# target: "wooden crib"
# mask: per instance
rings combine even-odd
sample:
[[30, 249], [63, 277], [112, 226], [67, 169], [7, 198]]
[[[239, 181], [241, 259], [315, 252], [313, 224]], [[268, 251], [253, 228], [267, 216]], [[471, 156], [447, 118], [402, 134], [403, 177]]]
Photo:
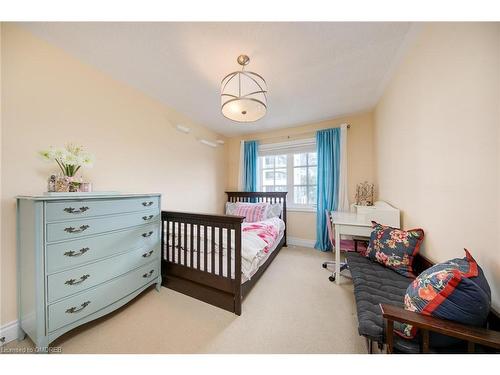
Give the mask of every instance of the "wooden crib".
[[[286, 245], [286, 192], [226, 192], [229, 202], [258, 202], [279, 203], [283, 206], [280, 218], [285, 222], [285, 232], [276, 248], [250, 279], [242, 283], [241, 254], [242, 217], [225, 215], [214, 215], [167, 211], [162, 211], [162, 285], [179, 292], [240, 315], [242, 300], [261, 276], [276, 256], [281, 248]], [[222, 246], [223, 241], [228, 247], [224, 258]], [[210, 254], [206, 251], [197, 251], [197, 249], [211, 249]]]

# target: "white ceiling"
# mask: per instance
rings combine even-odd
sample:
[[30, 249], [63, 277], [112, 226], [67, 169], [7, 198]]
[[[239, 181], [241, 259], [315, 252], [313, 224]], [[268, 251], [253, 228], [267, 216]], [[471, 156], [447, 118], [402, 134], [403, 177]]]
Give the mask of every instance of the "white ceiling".
[[[151, 23], [54, 23], [21, 23], [25, 28], [83, 61], [140, 90], [183, 113], [197, 122], [225, 135], [233, 135], [280, 128], [323, 120], [374, 108], [389, 74], [409, 33], [411, 23], [346, 23], [332, 22], [304, 23]], [[220, 112], [219, 84], [224, 75], [238, 69], [236, 58], [241, 53], [249, 54], [251, 61], [247, 69], [261, 74], [268, 83], [268, 114], [262, 119], [254, 123], [241, 124], [225, 119]]]

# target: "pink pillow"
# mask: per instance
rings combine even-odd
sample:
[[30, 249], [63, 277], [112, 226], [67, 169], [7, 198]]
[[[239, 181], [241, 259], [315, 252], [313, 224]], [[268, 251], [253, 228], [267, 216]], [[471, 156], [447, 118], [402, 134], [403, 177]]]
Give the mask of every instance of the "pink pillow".
[[255, 222], [262, 221], [266, 219], [266, 215], [269, 204], [265, 202], [261, 203], [243, 203], [237, 202], [236, 209], [234, 215], [239, 216], [245, 216], [245, 222]]

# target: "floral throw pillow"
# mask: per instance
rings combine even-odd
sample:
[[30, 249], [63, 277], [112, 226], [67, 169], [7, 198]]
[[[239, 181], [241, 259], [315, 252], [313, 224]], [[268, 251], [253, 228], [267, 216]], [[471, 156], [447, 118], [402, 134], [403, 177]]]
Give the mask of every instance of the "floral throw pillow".
[[372, 221], [373, 230], [370, 238], [369, 245], [365, 253], [365, 256], [407, 277], [415, 277], [412, 266], [414, 258], [419, 251], [420, 245], [424, 238], [424, 231], [421, 229], [414, 229], [406, 231], [382, 225]]
[[[491, 291], [483, 272], [469, 252], [465, 249], [466, 256], [462, 259], [458, 258], [434, 265], [423, 272], [408, 286], [404, 300], [405, 309], [426, 315], [430, 315], [470, 325], [481, 326], [486, 320], [490, 310], [491, 298]], [[417, 329], [408, 323], [395, 323], [395, 332], [406, 339], [415, 337]], [[450, 338], [440, 335], [434, 335], [431, 339], [433, 346], [442, 346], [450, 343]]]

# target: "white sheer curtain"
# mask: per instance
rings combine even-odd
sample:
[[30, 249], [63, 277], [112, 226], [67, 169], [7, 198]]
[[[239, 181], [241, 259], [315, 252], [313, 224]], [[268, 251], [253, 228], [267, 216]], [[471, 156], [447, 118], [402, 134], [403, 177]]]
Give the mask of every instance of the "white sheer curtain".
[[347, 167], [347, 124], [342, 124], [340, 128], [340, 161], [339, 182], [338, 211], [349, 211], [350, 207], [348, 197]]

